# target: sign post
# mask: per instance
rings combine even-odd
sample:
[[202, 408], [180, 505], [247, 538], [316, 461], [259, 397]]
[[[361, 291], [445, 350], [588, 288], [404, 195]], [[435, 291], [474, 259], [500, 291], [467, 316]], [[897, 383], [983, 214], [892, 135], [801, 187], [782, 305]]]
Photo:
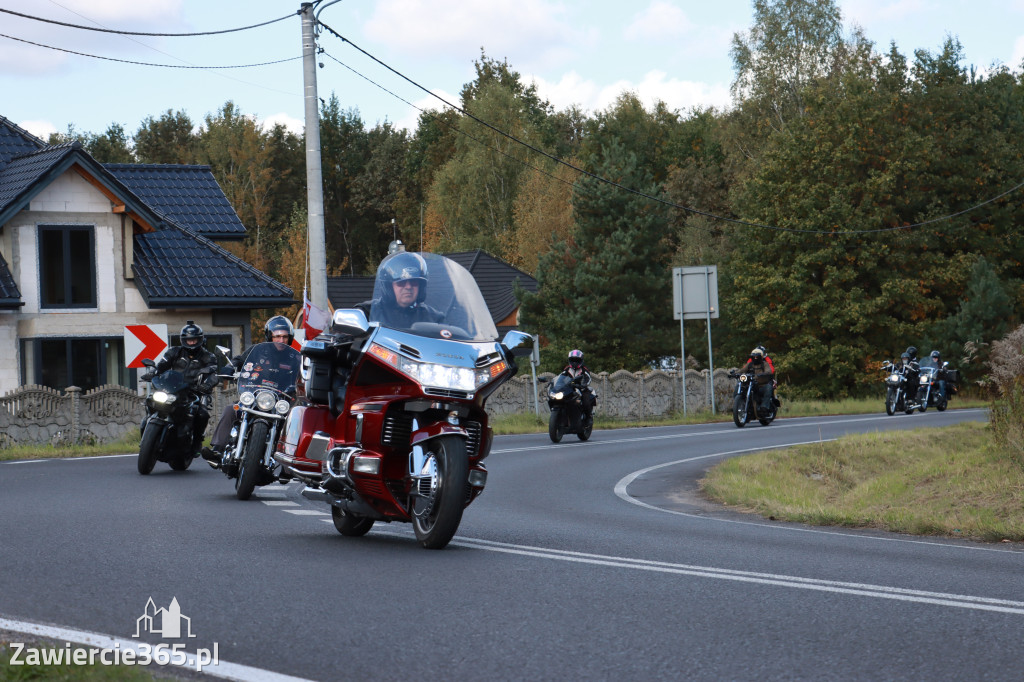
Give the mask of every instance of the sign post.
[[712, 348], [710, 324], [711, 318], [719, 318], [717, 283], [717, 266], [673, 267], [673, 291], [674, 319], [680, 320], [681, 349], [682, 357], [681, 366], [684, 416], [686, 412], [685, 345], [683, 330], [683, 322], [687, 319], [705, 319], [707, 324], [709, 359], [709, 371], [711, 407], [713, 413], [715, 408]]
[[167, 338], [168, 330], [166, 324], [156, 324], [152, 325], [126, 325], [124, 333], [125, 358], [127, 368], [140, 368], [144, 366], [142, 362], [143, 359], [156, 360], [168, 346]]

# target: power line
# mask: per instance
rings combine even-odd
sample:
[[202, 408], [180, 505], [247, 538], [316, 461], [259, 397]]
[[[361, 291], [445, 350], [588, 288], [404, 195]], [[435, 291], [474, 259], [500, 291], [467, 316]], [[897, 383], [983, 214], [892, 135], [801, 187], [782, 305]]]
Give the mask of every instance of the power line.
[[576, 166], [527, 142], [523, 141], [483, 120], [456, 105], [449, 102], [369, 53], [322, 22], [317, 22], [325, 29], [339, 39], [404, 80], [450, 107], [482, 125], [514, 142], [523, 146], [538, 154], [596, 180], [630, 193], [674, 208], [714, 220], [750, 227], [782, 232], [844, 236], [886, 233], [917, 228], [959, 217], [1008, 195], [1024, 187], [1024, 181], [997, 195], [961, 211], [911, 224], [876, 229], [839, 231], [835, 230], [818, 230], [794, 228], [787, 228], [726, 217], [679, 204], [635, 190]]
[[26, 14], [7, 9], [0, 8], [0, 12], [32, 20], [76, 29], [125, 35], [164, 37], [189, 37], [215, 35], [249, 30], [278, 22], [298, 14], [298, 12], [292, 13], [279, 18], [248, 26], [214, 31], [183, 33], [164, 33], [129, 31], [87, 26], [69, 23]]
[[143, 62], [96, 55], [48, 45], [0, 33], [0, 37], [44, 48], [75, 55], [122, 63], [154, 67], [185, 69], [225, 69], [248, 68], [278, 64], [301, 59], [301, 55], [294, 57], [267, 62], [236, 65], [204, 66], [190, 65], [175, 65]]

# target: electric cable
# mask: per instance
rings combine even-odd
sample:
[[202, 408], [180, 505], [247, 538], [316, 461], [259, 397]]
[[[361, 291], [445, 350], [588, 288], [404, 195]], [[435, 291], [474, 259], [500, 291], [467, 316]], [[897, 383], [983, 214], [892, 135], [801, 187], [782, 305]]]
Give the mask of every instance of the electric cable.
[[91, 54], [44, 44], [0, 33], [0, 37], [44, 48], [75, 55], [116, 62], [137, 65], [166, 68], [189, 69], [226, 69], [249, 68], [278, 64], [302, 59], [302, 55], [273, 61], [258, 63], [235, 65], [204, 66], [200, 65], [177, 65], [153, 63], [129, 60]]
[[635, 190], [576, 166], [527, 142], [523, 141], [464, 110], [411, 79], [360, 47], [321, 21], [317, 23], [333, 35], [394, 74], [455, 110], [506, 138], [556, 162], [591, 178], [635, 195], [684, 211], [711, 219], [743, 226], [781, 232], [815, 234], [838, 236], [856, 236], [908, 230], [950, 220], [973, 211], [1008, 195], [1024, 187], [1024, 181], [997, 195], [958, 212], [906, 225], [860, 230], [819, 230], [781, 227], [726, 217], [679, 204]]
[[183, 33], [165, 33], [128, 31], [80, 25], [40, 17], [26, 14], [7, 9], [0, 8], [0, 12], [32, 20], [76, 29], [125, 35], [161, 37], [187, 37], [217, 35], [248, 30], [268, 25], [296, 16], [300, 12], [294, 12], [279, 18], [248, 26], [214, 31]]

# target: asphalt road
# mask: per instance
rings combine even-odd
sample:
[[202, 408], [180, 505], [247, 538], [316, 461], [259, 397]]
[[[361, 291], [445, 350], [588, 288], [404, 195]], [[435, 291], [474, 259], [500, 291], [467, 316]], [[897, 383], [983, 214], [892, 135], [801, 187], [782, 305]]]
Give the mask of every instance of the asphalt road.
[[[138, 476], [133, 456], [0, 464], [0, 619], [47, 624], [139, 641], [184, 643], [187, 651], [217, 646], [222, 660], [249, 666], [232, 674], [257, 679], [256, 669], [317, 680], [430, 678], [516, 680], [796, 680], [800, 679], [1001, 680], [1024, 678], [1024, 547], [783, 524], [726, 511], [695, 496], [695, 483], [707, 466], [752, 449], [834, 438], [844, 433], [934, 426], [986, 418], [981, 410], [960, 410], [912, 415], [781, 419], [769, 427], [724, 424], [598, 431], [584, 445], [570, 435], [556, 446], [544, 434], [498, 437], [489, 460], [488, 490], [468, 509], [454, 541], [443, 551], [423, 550], [406, 524], [377, 524], [365, 538], [344, 538], [335, 531], [327, 507], [299, 497], [297, 485], [261, 487], [248, 503], [234, 499], [232, 482], [200, 461], [181, 474], [160, 463], [149, 477]], [[135, 629], [150, 597], [159, 608], [176, 599], [195, 637], [169, 640]]]

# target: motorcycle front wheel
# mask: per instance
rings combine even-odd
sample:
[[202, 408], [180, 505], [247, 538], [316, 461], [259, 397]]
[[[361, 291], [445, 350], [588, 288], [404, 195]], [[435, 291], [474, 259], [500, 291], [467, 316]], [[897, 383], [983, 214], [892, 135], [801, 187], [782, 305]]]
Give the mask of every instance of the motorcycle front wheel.
[[561, 424], [561, 408], [556, 407], [551, 410], [549, 421], [549, 437], [553, 443], [559, 443], [563, 435], [563, 430]]
[[360, 537], [365, 535], [372, 527], [374, 523], [373, 519], [351, 515], [332, 505], [332, 519], [335, 526], [339, 533], [347, 537]]
[[258, 475], [261, 461], [266, 445], [268, 429], [267, 424], [261, 421], [255, 421], [250, 426], [246, 439], [246, 447], [235, 484], [236, 488], [236, 497], [240, 500], [248, 500], [253, 493]]
[[[431, 441], [428, 457], [433, 459], [433, 473], [430, 479], [419, 481], [421, 492], [413, 497], [411, 515], [415, 535], [422, 546], [428, 549], [442, 549], [448, 544], [459, 526], [467, 497], [468, 473], [468, 458], [465, 440], [458, 436], [442, 436]], [[429, 492], [421, 489], [429, 483]]]
[[585, 415], [580, 420], [585, 423], [581, 424], [581, 429], [577, 434], [580, 441], [586, 442], [591, 436], [593, 428], [593, 418], [588, 419]]
[[736, 397], [734, 401], [733, 413], [733, 417], [735, 425], [740, 428], [744, 427], [748, 420], [747, 407], [747, 401], [745, 397], [741, 395]]
[[139, 448], [139, 453], [137, 465], [139, 474], [146, 475], [151, 473], [157, 460], [157, 443], [159, 439], [161, 431], [161, 426], [155, 425], [148, 422], [142, 437]]
[[887, 394], [885, 404], [885, 408], [887, 415], [891, 416], [895, 414], [896, 409], [895, 400], [896, 400], [895, 396], [896, 390], [892, 388], [887, 389]]

